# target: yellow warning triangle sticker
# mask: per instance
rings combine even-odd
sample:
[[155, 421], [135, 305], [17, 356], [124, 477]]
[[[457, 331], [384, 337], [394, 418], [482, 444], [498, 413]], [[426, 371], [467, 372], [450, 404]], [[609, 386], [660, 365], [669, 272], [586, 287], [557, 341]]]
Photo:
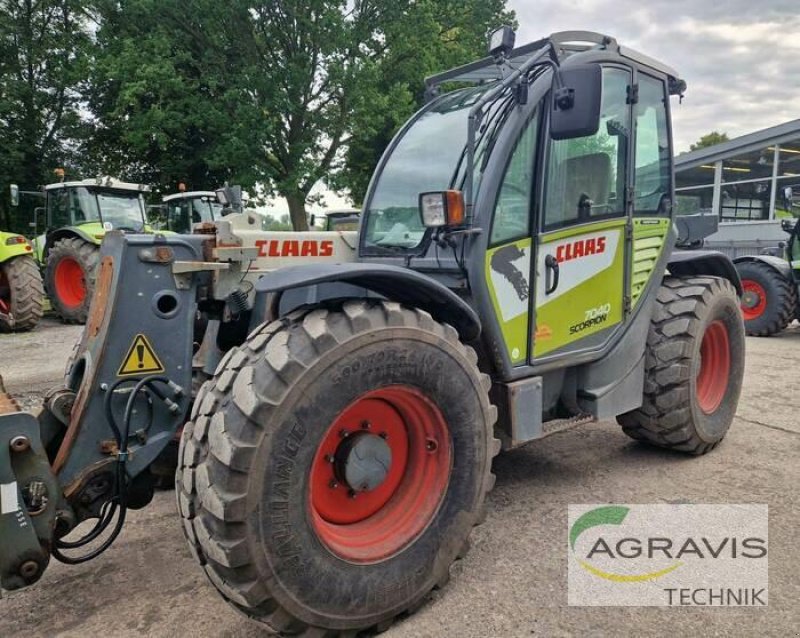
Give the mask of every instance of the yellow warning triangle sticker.
[[137, 333], [118, 371], [117, 375], [121, 377], [125, 376], [158, 373], [164, 372], [165, 369], [145, 335]]

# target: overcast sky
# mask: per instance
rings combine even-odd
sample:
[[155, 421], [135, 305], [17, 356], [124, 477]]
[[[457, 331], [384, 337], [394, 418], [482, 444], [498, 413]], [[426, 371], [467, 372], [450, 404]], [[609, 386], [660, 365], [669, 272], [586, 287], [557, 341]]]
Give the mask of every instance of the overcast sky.
[[519, 24], [517, 44], [523, 44], [561, 30], [592, 30], [613, 36], [622, 44], [630, 46], [675, 68], [689, 86], [682, 106], [673, 101], [675, 151], [681, 152], [705, 133], [716, 129], [733, 137], [800, 117], [800, 0], [509, 0], [509, 6], [516, 11]]

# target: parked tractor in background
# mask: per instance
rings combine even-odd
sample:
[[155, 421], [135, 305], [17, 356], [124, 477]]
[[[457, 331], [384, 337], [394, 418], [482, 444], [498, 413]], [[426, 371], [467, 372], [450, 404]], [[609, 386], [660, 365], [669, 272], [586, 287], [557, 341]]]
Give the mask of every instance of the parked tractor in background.
[[783, 193], [784, 204], [783, 209], [794, 216], [781, 219], [781, 226], [788, 235], [788, 241], [770, 254], [744, 256], [733, 260], [741, 278], [743, 290], [741, 305], [747, 334], [755, 336], [771, 336], [783, 330], [795, 319], [800, 319], [800, 212], [793, 196], [793, 187], [786, 187]]
[[[741, 286], [733, 263], [721, 253], [676, 248], [670, 96], [683, 94], [685, 84], [672, 69], [597, 32], [563, 32], [515, 49], [513, 31], [508, 26], [492, 34], [489, 57], [428, 79], [429, 103], [403, 126], [386, 151], [371, 180], [359, 232], [268, 233], [246, 212], [217, 220], [200, 234], [161, 237], [110, 232], [101, 248], [97, 294], [67, 384], [49, 393], [40, 413], [0, 413], [0, 585], [10, 590], [38, 581], [52, 556], [68, 564], [90, 560], [108, 548], [121, 531], [128, 510], [146, 506], [153, 494], [150, 466], [184, 423], [176, 483], [178, 507], [191, 552], [226, 602], [273, 631], [293, 635], [333, 636], [387, 628], [397, 617], [420, 608], [433, 588], [446, 584], [452, 563], [467, 552], [471, 530], [486, 514], [486, 496], [493, 486], [492, 459], [499, 452], [583, 423], [615, 418], [632, 439], [686, 454], [705, 455], [724, 439], [735, 413], [744, 375], [744, 331], [737, 293]], [[680, 240], [690, 247], [703, 238], [684, 217]], [[192, 375], [198, 367], [211, 376], [192, 402]]]
[[[333, 209], [324, 211], [321, 215], [325, 217], [323, 225], [324, 230], [329, 231], [337, 230], [344, 231], [354, 231], [358, 230], [360, 219], [360, 209], [348, 208], [346, 209]], [[313, 213], [310, 225], [314, 227], [317, 215]]]
[[99, 258], [99, 247], [106, 233], [112, 230], [134, 233], [151, 232], [146, 219], [143, 194], [149, 191], [148, 186], [123, 182], [110, 177], [60, 182], [47, 185], [40, 191], [18, 191], [44, 200], [44, 206], [35, 208], [33, 247], [36, 257], [44, 272], [44, 284], [54, 312], [66, 323], [85, 323], [94, 288]]
[[223, 205], [218, 201], [217, 194], [212, 191], [193, 191], [185, 192], [181, 191], [163, 197], [163, 207], [166, 217], [166, 228], [170, 231], [181, 234], [192, 232], [193, 227], [197, 224], [206, 222], [210, 223], [221, 218], [223, 211]]
[[33, 329], [43, 315], [44, 291], [39, 268], [35, 259], [32, 245], [25, 237], [12, 233], [0, 232], [0, 332], [25, 331]]

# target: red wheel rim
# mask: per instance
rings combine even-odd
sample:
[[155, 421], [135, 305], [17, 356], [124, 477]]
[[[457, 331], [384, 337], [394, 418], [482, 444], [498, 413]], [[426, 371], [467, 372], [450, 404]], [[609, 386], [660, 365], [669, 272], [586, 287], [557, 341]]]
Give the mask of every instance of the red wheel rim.
[[767, 305], [767, 295], [765, 289], [756, 281], [743, 278], [742, 283], [743, 293], [741, 305], [742, 310], [745, 321], [753, 320], [762, 316], [766, 309]]
[[77, 307], [82, 304], [86, 296], [86, 286], [83, 268], [76, 260], [70, 257], [65, 257], [58, 261], [55, 268], [55, 280], [56, 294], [63, 305], [70, 307]]
[[7, 277], [4, 271], [0, 268], [0, 312], [7, 315], [10, 311], [11, 295], [11, 288]]
[[700, 353], [701, 360], [696, 382], [697, 397], [699, 406], [704, 413], [710, 414], [716, 411], [722, 402], [727, 389], [730, 372], [730, 354], [728, 333], [727, 328], [721, 320], [716, 320], [707, 327], [701, 344]]
[[[323, 544], [336, 555], [351, 562], [374, 563], [392, 556], [413, 542], [428, 526], [438, 510], [448, 485], [452, 460], [450, 432], [439, 408], [418, 390], [405, 386], [390, 386], [363, 395], [339, 414], [325, 434], [313, 460], [310, 479], [310, 516], [314, 530]], [[366, 441], [365, 437], [374, 437], [371, 442], [391, 451], [391, 459], [382, 482], [372, 489], [347, 484], [340, 465], [343, 450], [352, 448], [355, 440]]]

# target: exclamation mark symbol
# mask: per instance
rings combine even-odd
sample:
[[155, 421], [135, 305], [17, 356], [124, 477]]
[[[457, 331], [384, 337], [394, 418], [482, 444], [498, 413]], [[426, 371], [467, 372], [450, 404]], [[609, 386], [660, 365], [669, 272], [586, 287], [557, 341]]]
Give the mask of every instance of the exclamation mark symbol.
[[138, 368], [140, 369], [144, 368], [144, 357], [145, 347], [141, 344], [136, 344], [136, 352], [138, 360]]

